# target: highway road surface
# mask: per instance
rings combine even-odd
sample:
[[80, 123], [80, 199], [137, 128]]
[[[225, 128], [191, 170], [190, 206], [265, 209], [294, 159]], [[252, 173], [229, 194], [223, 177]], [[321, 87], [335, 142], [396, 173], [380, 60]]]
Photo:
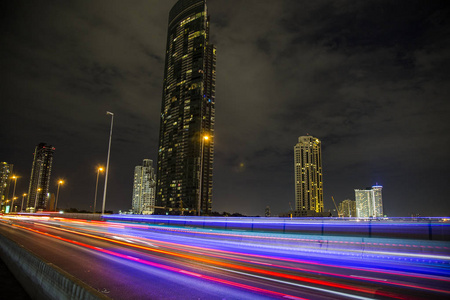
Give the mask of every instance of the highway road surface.
[[105, 222], [31, 216], [5, 216], [0, 217], [0, 233], [81, 280], [112, 299], [450, 299], [450, 243], [446, 241], [389, 240], [353, 239], [349, 237], [321, 237], [276, 233], [264, 233], [165, 226], [135, 223]]

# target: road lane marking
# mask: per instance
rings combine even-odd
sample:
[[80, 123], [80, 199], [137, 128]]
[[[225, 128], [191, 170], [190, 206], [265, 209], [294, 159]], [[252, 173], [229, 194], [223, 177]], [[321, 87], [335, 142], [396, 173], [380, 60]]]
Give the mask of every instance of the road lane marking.
[[388, 281], [387, 279], [383, 279], [374, 277], [363, 276], [355, 275], [349, 275], [352, 277], [364, 279], [374, 280], [381, 281]]
[[220, 267], [210, 266], [210, 267], [224, 271], [225, 271], [238, 274], [257, 278], [284, 284], [291, 285], [304, 288], [332, 294], [342, 296], [349, 298], [357, 299], [361, 300], [365, 300], [374, 299], [372, 298], [371, 298], [355, 295], [345, 293], [331, 290], [314, 287], [292, 282], [280, 280], [268, 277], [265, 277], [239, 271], [221, 268]]

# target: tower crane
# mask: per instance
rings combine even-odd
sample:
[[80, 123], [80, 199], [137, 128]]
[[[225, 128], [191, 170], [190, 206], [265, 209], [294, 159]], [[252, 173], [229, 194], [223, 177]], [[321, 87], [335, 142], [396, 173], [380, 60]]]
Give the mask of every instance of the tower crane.
[[291, 202], [289, 202], [290, 210], [291, 208], [290, 215], [291, 220], [292, 218], [292, 214], [293, 216], [294, 211], [292, 207]]
[[338, 214], [339, 219], [341, 217], [343, 217], [343, 213], [339, 211], [339, 210], [336, 204], [333, 196], [331, 196], [333, 202], [335, 207]]

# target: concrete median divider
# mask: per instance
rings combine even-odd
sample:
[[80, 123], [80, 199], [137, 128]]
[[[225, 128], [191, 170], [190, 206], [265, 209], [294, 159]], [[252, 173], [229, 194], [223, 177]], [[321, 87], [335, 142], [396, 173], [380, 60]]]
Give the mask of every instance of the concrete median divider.
[[92, 300], [97, 299], [109, 299], [108, 297], [71, 275], [54, 265], [37, 256], [20, 245], [0, 234], [0, 256], [11, 271], [32, 299], [43, 300], [53, 299], [57, 300], [68, 299]]

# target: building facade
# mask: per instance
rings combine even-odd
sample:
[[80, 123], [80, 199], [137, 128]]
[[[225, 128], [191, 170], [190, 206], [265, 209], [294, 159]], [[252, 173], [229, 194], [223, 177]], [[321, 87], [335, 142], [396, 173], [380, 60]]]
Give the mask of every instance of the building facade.
[[351, 200], [349, 199], [345, 199], [347, 200], [343, 200], [339, 205], [339, 211], [342, 217], [356, 217], [356, 201]]
[[355, 189], [356, 211], [357, 217], [361, 218], [378, 217], [383, 217], [382, 187], [383, 186], [372, 186], [372, 188], [367, 188], [363, 190]]
[[35, 149], [28, 193], [27, 207], [26, 212], [35, 212], [47, 209], [48, 201], [50, 196], [49, 189], [53, 156], [55, 149], [54, 147], [45, 143], [40, 143]]
[[11, 199], [8, 198], [9, 193], [9, 189], [11, 185], [11, 177], [13, 173], [13, 164], [9, 164], [6, 162], [1, 162], [0, 165], [0, 203], [3, 210], [3, 207], [7, 205], [6, 201]]
[[132, 210], [133, 214], [154, 214], [155, 198], [155, 194], [156, 180], [155, 171], [153, 167], [153, 161], [149, 159], [144, 159], [142, 166], [136, 166], [134, 172], [133, 192], [132, 199]]
[[301, 215], [308, 215], [305, 211], [311, 211], [317, 213], [323, 213], [323, 189], [322, 166], [321, 143], [319, 139], [311, 136], [300, 136], [294, 148], [295, 176], [295, 209]]
[[216, 49], [209, 42], [209, 19], [207, 12], [206, 0], [179, 0], [170, 11], [169, 15], [161, 112], [157, 172], [156, 205], [163, 208], [158, 209], [156, 213], [180, 214], [207, 214], [211, 213], [212, 195], [212, 179], [214, 147]]

